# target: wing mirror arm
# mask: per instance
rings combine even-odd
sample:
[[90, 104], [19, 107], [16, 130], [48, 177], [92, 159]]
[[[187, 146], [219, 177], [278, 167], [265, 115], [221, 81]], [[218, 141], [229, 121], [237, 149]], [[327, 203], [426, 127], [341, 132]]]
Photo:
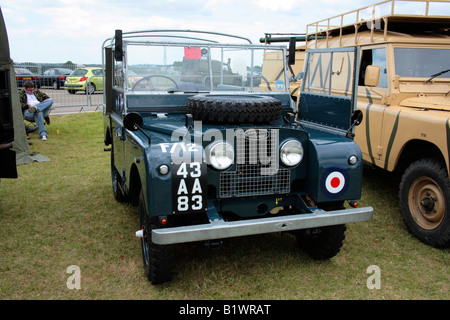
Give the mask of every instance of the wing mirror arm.
[[348, 130], [346, 134], [346, 137], [350, 139], [352, 139], [354, 138], [354, 134], [352, 132], [353, 128], [361, 124], [363, 119], [363, 114], [361, 110], [357, 110], [355, 111], [354, 111], [351, 117], [351, 125]]

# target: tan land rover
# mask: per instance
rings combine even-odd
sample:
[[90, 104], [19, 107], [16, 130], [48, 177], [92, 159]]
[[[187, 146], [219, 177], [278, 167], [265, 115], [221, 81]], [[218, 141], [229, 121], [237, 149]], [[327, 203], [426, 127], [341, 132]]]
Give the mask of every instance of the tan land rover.
[[[375, 166], [391, 172], [398, 171], [402, 174], [399, 190], [399, 201], [404, 220], [411, 233], [425, 243], [437, 247], [449, 247], [450, 241], [450, 83], [450, 2], [439, 0], [392, 0], [380, 2], [354, 11], [306, 25], [306, 50], [353, 47], [359, 55], [359, 64], [355, 68], [338, 53], [327, 61], [316, 61], [316, 70], [303, 77], [302, 90], [318, 82], [337, 81], [348, 72], [358, 72], [358, 85], [357, 108], [363, 112], [363, 123], [355, 129], [355, 140], [361, 148], [364, 160]], [[348, 84], [342, 83], [341, 91], [334, 94], [343, 96], [348, 95]], [[331, 79], [324, 77], [326, 68], [332, 68]], [[302, 103], [300, 91], [297, 102]]]

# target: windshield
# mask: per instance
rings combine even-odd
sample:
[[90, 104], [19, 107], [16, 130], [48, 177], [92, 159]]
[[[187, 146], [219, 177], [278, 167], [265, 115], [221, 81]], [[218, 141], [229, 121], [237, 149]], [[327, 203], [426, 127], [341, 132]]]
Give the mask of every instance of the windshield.
[[[450, 49], [408, 48], [394, 48], [395, 66], [395, 74], [401, 77], [418, 77], [429, 78], [445, 70], [450, 69]], [[450, 78], [450, 73], [443, 73], [435, 77], [440, 78]]]
[[31, 71], [27, 70], [28, 69], [16, 68], [15, 71], [16, 74], [21, 74], [32, 75]]
[[71, 76], [82, 76], [86, 75], [87, 71], [88, 70], [82, 69], [77, 69], [73, 71], [70, 75]]
[[[265, 55], [277, 53], [281, 57], [285, 56], [284, 47], [270, 47], [259, 45], [229, 45], [207, 44], [147, 43], [126, 43], [125, 59], [123, 63], [117, 61], [115, 69], [115, 85], [130, 91], [200, 92], [223, 91], [280, 91], [285, 92], [289, 89], [286, 83], [284, 59], [280, 59], [276, 69], [271, 74], [266, 76], [262, 73]], [[270, 81], [277, 85], [269, 85]]]

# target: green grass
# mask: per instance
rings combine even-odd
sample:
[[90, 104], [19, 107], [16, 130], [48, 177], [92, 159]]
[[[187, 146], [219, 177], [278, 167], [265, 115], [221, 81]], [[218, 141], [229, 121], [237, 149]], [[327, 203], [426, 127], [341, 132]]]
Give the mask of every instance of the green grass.
[[[50, 162], [32, 163], [18, 167], [19, 179], [3, 179], [0, 184], [0, 299], [298, 299], [449, 299], [449, 249], [436, 249], [423, 244], [408, 233], [401, 219], [397, 197], [397, 182], [393, 176], [366, 167], [361, 206], [374, 206], [374, 219], [369, 222], [348, 225], [345, 243], [340, 253], [330, 260], [317, 262], [297, 248], [295, 238], [287, 234], [272, 234], [227, 240], [221, 248], [207, 249], [199, 246], [181, 245], [177, 247], [176, 273], [173, 282], [158, 286], [151, 285], [144, 275], [139, 241], [134, 234], [138, 227], [137, 208], [118, 203], [113, 199], [110, 174], [109, 153], [103, 151], [103, 122], [101, 113], [83, 114], [52, 117], [48, 141], [42, 142], [33, 133], [31, 151], [51, 158]], [[69, 290], [65, 282], [70, 275], [66, 271], [70, 265], [79, 265], [81, 273], [81, 289]], [[366, 282], [369, 276], [366, 270], [370, 265], [378, 265], [381, 271], [381, 289], [367, 289]]]

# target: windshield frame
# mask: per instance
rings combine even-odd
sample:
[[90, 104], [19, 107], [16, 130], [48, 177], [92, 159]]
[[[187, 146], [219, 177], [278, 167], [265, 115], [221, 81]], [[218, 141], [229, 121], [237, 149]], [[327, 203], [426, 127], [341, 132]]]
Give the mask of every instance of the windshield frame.
[[[224, 36], [226, 40], [238, 40], [239, 43], [228, 42], [224, 43], [206, 38], [206, 39], [199, 38], [196, 33], [202, 33], [199, 31], [195, 31], [193, 36], [184, 35], [180, 37], [171, 35], [170, 32], [191, 32], [188, 30], [169, 30], [169, 34], [147, 36], [144, 31], [139, 31], [134, 34], [130, 33], [124, 34], [123, 41], [123, 46], [124, 58], [121, 64], [123, 75], [123, 80], [128, 79], [129, 75], [127, 70], [131, 70], [128, 54], [129, 48], [135, 46], [143, 46], [167, 48], [175, 47], [179, 48], [196, 46], [213, 50], [240, 50], [251, 51], [252, 60], [246, 73], [246, 79], [248, 76], [250, 89], [238, 88], [234, 89], [231, 85], [230, 88], [226, 89], [227, 93], [233, 92], [235, 94], [244, 94], [261, 92], [258, 85], [253, 85], [256, 72], [255, 67], [258, 67], [253, 60], [256, 50], [267, 51], [265, 50], [275, 51], [279, 51], [283, 57], [280, 61], [284, 75], [280, 78], [284, 83], [284, 87], [271, 93], [281, 92], [284, 93], [289, 93], [289, 77], [288, 66], [285, 58], [287, 55], [287, 47], [283, 45], [252, 44], [251, 41], [245, 38], [236, 36], [212, 33], [214, 35]], [[103, 54], [105, 46], [114, 48], [115, 42], [114, 38], [106, 39], [103, 45]], [[121, 85], [122, 89], [130, 94], [130, 85], [129, 81], [124, 81]], [[212, 58], [207, 58], [210, 70], [210, 78], [214, 79], [212, 73]], [[216, 91], [212, 88], [213, 84], [207, 91], [212, 93]], [[151, 30], [150, 32], [163, 32], [160, 30]], [[153, 94], [159, 93], [157, 92], [150, 92]], [[262, 60], [261, 62], [261, 70], [262, 68]], [[207, 36], [210, 33], [206, 32]]]

